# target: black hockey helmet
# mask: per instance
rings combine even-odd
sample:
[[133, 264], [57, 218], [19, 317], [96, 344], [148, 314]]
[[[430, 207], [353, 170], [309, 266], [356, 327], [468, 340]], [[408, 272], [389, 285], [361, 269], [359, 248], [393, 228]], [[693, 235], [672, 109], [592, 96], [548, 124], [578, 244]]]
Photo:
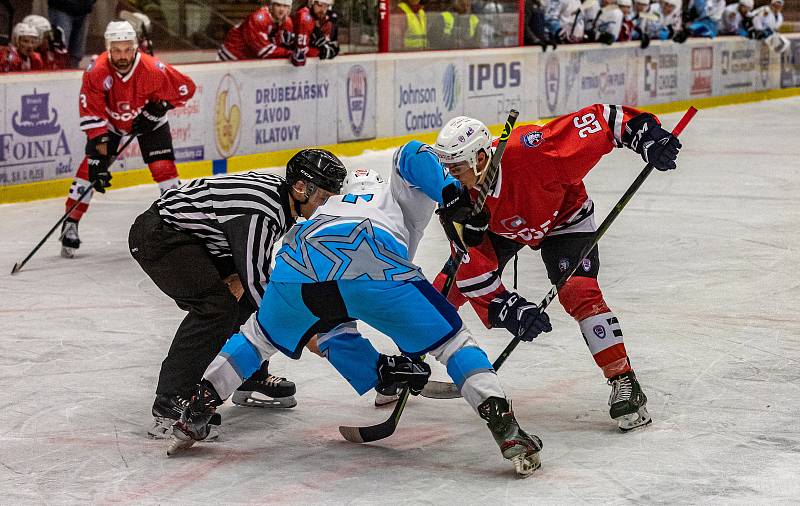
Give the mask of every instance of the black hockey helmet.
[[341, 161], [332, 153], [323, 149], [303, 149], [294, 155], [286, 165], [286, 178], [289, 184], [293, 185], [297, 180], [304, 180], [314, 184], [322, 189], [336, 194], [340, 192], [344, 180], [347, 175], [347, 171]]

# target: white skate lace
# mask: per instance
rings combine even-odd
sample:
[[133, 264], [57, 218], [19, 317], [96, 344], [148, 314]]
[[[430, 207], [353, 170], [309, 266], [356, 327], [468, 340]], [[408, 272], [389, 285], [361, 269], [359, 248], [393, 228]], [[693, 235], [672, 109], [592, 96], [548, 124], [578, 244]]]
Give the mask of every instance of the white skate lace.
[[270, 374], [269, 374], [265, 380], [262, 381], [268, 386], [275, 387], [281, 386], [280, 385], [280, 383], [286, 380], [285, 378], [274, 376]]
[[623, 377], [610, 382], [612, 387], [612, 394], [610, 400], [610, 405], [617, 402], [631, 400], [633, 385], [629, 377]]

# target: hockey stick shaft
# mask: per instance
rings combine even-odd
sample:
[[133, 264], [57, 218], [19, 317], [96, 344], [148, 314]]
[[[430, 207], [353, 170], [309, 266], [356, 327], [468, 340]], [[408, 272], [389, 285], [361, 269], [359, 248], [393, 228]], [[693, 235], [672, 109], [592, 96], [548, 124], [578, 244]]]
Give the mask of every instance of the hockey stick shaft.
[[[478, 196], [473, 205], [473, 212], [476, 214], [482, 211], [489, 193], [496, 181], [500, 170], [500, 165], [508, 140], [520, 113], [512, 108], [507, 119], [497, 145], [490, 161], [489, 167], [486, 168], [486, 174], [482, 182], [477, 186]], [[448, 262], [448, 270], [446, 279], [441, 292], [446, 298], [449, 294], [451, 288], [455, 280], [456, 273], [466, 254], [466, 248], [463, 243], [457, 245], [455, 256]]]
[[[26, 257], [21, 261], [15, 264], [11, 272], [12, 275], [20, 271], [23, 267], [50, 237], [55, 231], [69, 216], [81, 203], [86, 196], [93, 190], [93, 182], [91, 182], [82, 192], [77, 200], [55, 224], [46, 234]], [[113, 164], [121, 153], [123, 152], [136, 136], [131, 134], [127, 141], [121, 147], [110, 161], [109, 166]]]
[[[542, 313], [557, 295], [559, 290], [574, 273], [619, 215], [655, 167], [648, 163], [626, 191], [595, 232], [592, 239], [582, 250], [579, 258], [570, 269], [566, 270], [556, 284], [553, 285], [548, 293], [540, 303], [539, 307]], [[519, 338], [515, 337], [492, 364], [495, 371], [499, 369], [520, 342]], [[672, 131], [673, 136], [678, 137], [697, 112], [697, 109], [692, 106], [686, 112]]]

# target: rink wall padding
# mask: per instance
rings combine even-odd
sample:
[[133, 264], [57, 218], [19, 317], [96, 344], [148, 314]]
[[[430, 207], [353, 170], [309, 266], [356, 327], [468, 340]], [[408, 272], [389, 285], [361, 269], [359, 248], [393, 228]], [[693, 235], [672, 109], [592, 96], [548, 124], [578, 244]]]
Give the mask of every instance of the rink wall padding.
[[[688, 41], [685, 45], [657, 41], [643, 51], [637, 44], [560, 46], [557, 51], [542, 52], [537, 48], [524, 48], [396, 54], [343, 56], [331, 61], [310, 60], [305, 67], [296, 68], [283, 61], [261, 61], [183, 65], [177, 67], [197, 82], [197, 93], [186, 106], [168, 113], [181, 179], [283, 165], [299, 147], [323, 146], [340, 155], [353, 156], [371, 150], [388, 148], [414, 138], [430, 143], [443, 123], [458, 115], [473, 115], [491, 126], [497, 135], [510, 108], [521, 110], [520, 123], [538, 122], [596, 102], [634, 105], [656, 113], [677, 112], [694, 105], [700, 108], [800, 95], [800, 35], [790, 35], [791, 49], [782, 55], [772, 52], [763, 42], [736, 38]], [[79, 130], [78, 105], [81, 71], [0, 75], [0, 204], [64, 196], [83, 154], [86, 136]], [[136, 143], [132, 143], [114, 165], [113, 189], [152, 182]]]

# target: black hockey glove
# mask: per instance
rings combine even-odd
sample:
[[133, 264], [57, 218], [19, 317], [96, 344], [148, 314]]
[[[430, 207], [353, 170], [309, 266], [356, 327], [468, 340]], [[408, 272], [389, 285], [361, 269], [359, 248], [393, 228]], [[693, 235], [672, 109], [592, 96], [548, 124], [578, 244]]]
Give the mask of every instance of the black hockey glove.
[[132, 130], [138, 134], [150, 132], [154, 130], [164, 116], [172, 107], [168, 102], [162, 101], [149, 102], [144, 106], [142, 110], [134, 119], [132, 125]]
[[59, 52], [62, 53], [67, 51], [63, 29], [59, 26], [55, 26], [52, 30], [51, 35], [51, 39], [50, 43], [52, 48], [55, 52]]
[[333, 59], [338, 55], [339, 51], [339, 47], [336, 43], [328, 42], [319, 47], [319, 58], [323, 60]]
[[641, 155], [644, 161], [661, 171], [676, 169], [676, 160], [678, 153], [682, 146], [678, 139], [660, 126], [653, 116], [644, 112], [628, 121], [623, 136], [623, 144]]
[[468, 190], [464, 187], [453, 183], [442, 189], [443, 204], [437, 211], [443, 218], [452, 222], [463, 223], [472, 215], [473, 209], [473, 205]]
[[296, 34], [293, 32], [285, 30], [282, 30], [279, 35], [280, 42], [284, 47], [290, 48], [294, 46], [296, 42], [297, 38]]
[[107, 150], [109, 139], [109, 135], [100, 135], [87, 141], [86, 150], [89, 180], [94, 188], [101, 193], [105, 193], [105, 189], [111, 186], [110, 180], [112, 179], [111, 173], [109, 172], [110, 160]]
[[380, 393], [384, 395], [396, 395], [406, 384], [409, 388], [409, 392], [413, 395], [419, 395], [430, 377], [431, 371], [430, 366], [421, 360], [413, 360], [405, 355], [391, 356], [380, 354], [377, 365], [377, 370], [379, 382], [375, 389]]
[[672, 39], [675, 42], [680, 44], [684, 43], [688, 39], [689, 35], [688, 31], [684, 30], [680, 30], [675, 33]]
[[614, 36], [610, 33], [606, 32], [603, 32], [598, 36], [597, 41], [604, 44], [609, 45], [614, 44], [615, 40]]
[[478, 213], [469, 217], [463, 224], [462, 237], [464, 245], [468, 247], [476, 247], [482, 243], [488, 229], [490, 218], [489, 212], [484, 208]]
[[641, 49], [645, 49], [649, 47], [651, 40], [650, 36], [645, 33], [641, 33], [641, 37], [640, 46]]
[[515, 293], [506, 291], [498, 297], [492, 300], [488, 309], [489, 322], [493, 328], [498, 327], [507, 329], [516, 337], [523, 341], [530, 342], [542, 332], [550, 332], [552, 328], [548, 315], [540, 311], [539, 307]]

